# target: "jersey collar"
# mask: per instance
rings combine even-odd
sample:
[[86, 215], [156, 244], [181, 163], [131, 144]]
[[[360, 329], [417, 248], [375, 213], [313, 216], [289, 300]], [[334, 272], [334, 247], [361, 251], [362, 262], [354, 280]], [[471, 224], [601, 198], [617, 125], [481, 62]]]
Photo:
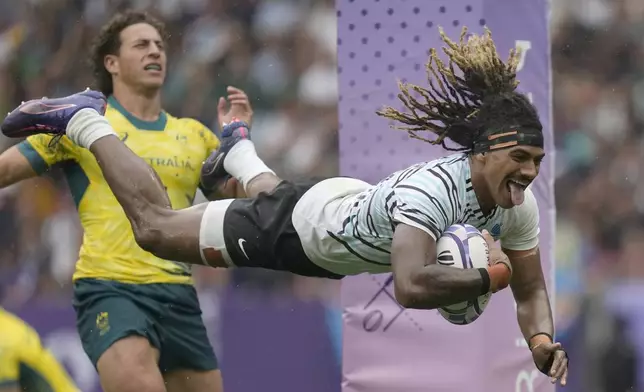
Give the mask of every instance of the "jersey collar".
[[164, 110], [160, 112], [159, 118], [155, 121], [145, 121], [138, 118], [133, 115], [126, 110], [117, 100], [112, 94], [108, 98], [108, 104], [115, 109], [120, 113], [136, 128], [140, 130], [158, 131], [162, 131], [165, 129], [167, 122], [167, 115]]

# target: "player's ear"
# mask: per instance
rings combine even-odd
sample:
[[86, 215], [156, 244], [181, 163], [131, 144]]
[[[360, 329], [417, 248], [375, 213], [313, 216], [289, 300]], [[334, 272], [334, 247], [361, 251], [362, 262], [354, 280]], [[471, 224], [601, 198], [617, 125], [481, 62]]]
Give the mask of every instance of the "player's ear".
[[111, 74], [116, 76], [119, 72], [119, 66], [117, 57], [114, 55], [106, 55], [104, 58], [104, 66], [107, 71]]
[[483, 165], [486, 163], [487, 159], [487, 155], [484, 151], [483, 153], [479, 153], [475, 154], [472, 155], [472, 159], [478, 163], [482, 165]]

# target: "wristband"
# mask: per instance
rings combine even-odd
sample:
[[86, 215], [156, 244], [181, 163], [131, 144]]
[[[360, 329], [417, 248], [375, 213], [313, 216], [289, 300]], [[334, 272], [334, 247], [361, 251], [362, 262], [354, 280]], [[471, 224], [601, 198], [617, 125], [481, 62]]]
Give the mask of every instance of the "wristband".
[[[536, 346], [537, 346], [543, 343], [544, 342], [544, 338], [547, 338], [547, 343], [551, 343], [554, 341], [552, 336], [548, 333], [544, 332], [540, 332], [531, 336], [528, 340], [528, 345], [531, 352]], [[542, 339], [537, 339], [540, 340], [533, 344], [533, 339], [540, 337], [542, 335]]]
[[490, 289], [494, 292], [496, 292], [503, 289], [509, 285], [510, 274], [508, 274], [509, 269], [504, 263], [500, 263], [491, 266], [487, 268], [489, 274], [490, 280]]
[[488, 293], [489, 293], [491, 286], [491, 281], [489, 273], [487, 269], [485, 268], [478, 268], [478, 270], [481, 276], [482, 282], [481, 291], [480, 295], [484, 295]]

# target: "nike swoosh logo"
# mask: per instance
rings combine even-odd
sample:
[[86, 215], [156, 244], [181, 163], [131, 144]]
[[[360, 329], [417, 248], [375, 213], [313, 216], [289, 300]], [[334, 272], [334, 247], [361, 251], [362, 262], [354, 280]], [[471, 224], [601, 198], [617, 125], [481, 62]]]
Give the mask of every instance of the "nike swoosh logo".
[[61, 104], [57, 105], [45, 104], [41, 102], [36, 103], [31, 105], [26, 105], [18, 110], [23, 113], [28, 114], [44, 114], [75, 107], [78, 105], [74, 104]]
[[244, 248], [244, 242], [246, 242], [246, 240], [244, 239], [239, 239], [238, 242], [239, 247], [244, 255], [247, 259], [248, 260], [250, 260]]
[[207, 158], [202, 167], [202, 178], [208, 176], [210, 176], [214, 174], [219, 163], [222, 158], [223, 154], [220, 154], [215, 157], [214, 161], [209, 161], [210, 157]]
[[129, 135], [126, 131], [121, 139], [121, 142], [125, 143], [129, 136]]
[[213, 171], [219, 164], [219, 163], [224, 155], [223, 154], [219, 154], [216, 158], [213, 164]]

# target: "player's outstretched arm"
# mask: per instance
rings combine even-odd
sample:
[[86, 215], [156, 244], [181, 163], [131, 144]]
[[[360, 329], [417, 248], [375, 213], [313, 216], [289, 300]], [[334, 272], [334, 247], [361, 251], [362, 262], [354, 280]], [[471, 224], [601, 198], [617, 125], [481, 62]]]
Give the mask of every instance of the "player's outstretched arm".
[[36, 172], [32, 167], [29, 161], [19, 150], [17, 146], [12, 146], [1, 154], [0, 155], [0, 189], [29, 178], [37, 176]]
[[539, 247], [528, 250], [515, 250], [503, 249], [513, 264], [513, 276], [510, 284], [517, 306], [517, 316], [520, 328], [532, 352], [535, 363], [540, 370], [553, 378], [553, 382], [559, 379], [562, 385], [566, 385], [568, 363], [568, 359], [560, 343], [553, 342], [554, 327], [551, 307], [542, 268]]
[[433, 309], [469, 300], [491, 291], [496, 291], [501, 288], [495, 274], [490, 274], [487, 269], [471, 269], [463, 270], [436, 264], [436, 241], [424, 231], [406, 224], [398, 224], [395, 230], [392, 245], [391, 260], [394, 278], [395, 294], [397, 301], [406, 308], [425, 309]]
[[517, 306], [518, 321], [523, 334], [528, 341], [533, 335], [540, 333], [546, 333], [552, 336], [554, 333], [554, 328], [551, 308], [541, 264], [539, 248], [522, 251], [503, 249], [513, 265], [513, 276], [510, 284]]

